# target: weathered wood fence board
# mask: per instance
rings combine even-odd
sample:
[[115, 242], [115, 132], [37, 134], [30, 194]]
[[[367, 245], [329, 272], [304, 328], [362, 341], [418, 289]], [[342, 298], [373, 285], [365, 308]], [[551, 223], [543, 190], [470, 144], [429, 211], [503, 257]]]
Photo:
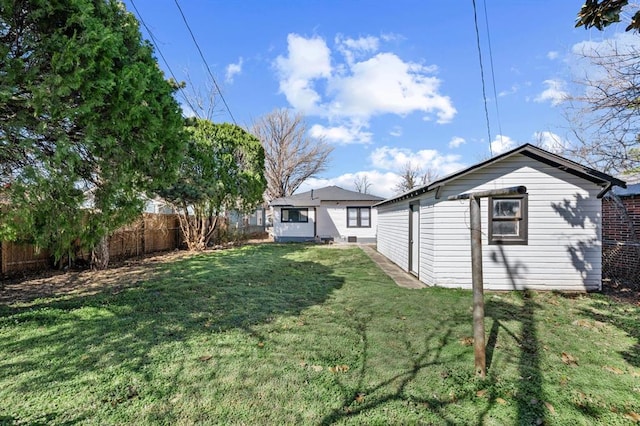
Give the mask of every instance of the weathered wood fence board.
[[[139, 220], [132, 224], [117, 230], [109, 239], [109, 249], [110, 257], [114, 259], [123, 259], [160, 251], [168, 251], [179, 247], [181, 242], [177, 215], [149, 214], [145, 213]], [[1, 275], [8, 275], [30, 271], [45, 270], [51, 267], [52, 263], [51, 256], [46, 250], [38, 250], [35, 246], [27, 244], [20, 244], [6, 241], [1, 243]], [[88, 260], [90, 259], [90, 253], [78, 253], [78, 258]]]

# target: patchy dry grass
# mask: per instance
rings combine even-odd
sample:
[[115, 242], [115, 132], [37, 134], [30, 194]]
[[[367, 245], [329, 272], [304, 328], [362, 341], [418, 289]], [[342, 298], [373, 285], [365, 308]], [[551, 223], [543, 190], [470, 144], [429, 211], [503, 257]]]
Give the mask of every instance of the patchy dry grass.
[[[531, 424], [635, 424], [640, 412], [640, 307], [614, 302], [606, 296], [544, 293], [490, 293], [486, 295], [488, 376], [484, 381], [473, 376], [473, 348], [471, 344], [471, 292], [440, 289], [408, 290], [397, 287], [358, 248], [335, 250], [327, 247], [270, 244], [213, 252], [113, 270], [101, 275], [86, 273], [46, 278], [31, 284], [52, 287], [44, 297], [34, 298], [35, 291], [19, 293], [28, 282], [5, 287], [0, 311], [0, 424]], [[53, 284], [67, 278], [69, 287]]]

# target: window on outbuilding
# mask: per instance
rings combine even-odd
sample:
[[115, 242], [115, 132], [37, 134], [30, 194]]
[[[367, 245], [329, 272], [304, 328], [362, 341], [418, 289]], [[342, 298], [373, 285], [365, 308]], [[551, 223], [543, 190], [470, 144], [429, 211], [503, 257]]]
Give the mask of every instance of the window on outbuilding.
[[371, 207], [347, 207], [347, 227], [352, 228], [371, 228]]
[[527, 245], [528, 241], [528, 217], [527, 194], [522, 195], [503, 197], [489, 197], [489, 215], [488, 213], [489, 241], [490, 245], [504, 244], [519, 245]]
[[281, 213], [281, 222], [301, 222], [305, 223], [308, 222], [308, 208], [282, 208]]

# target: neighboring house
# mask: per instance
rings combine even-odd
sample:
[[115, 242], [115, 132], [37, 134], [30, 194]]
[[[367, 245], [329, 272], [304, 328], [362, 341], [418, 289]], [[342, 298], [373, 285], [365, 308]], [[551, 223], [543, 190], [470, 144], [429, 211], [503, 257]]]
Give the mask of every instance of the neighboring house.
[[614, 188], [603, 200], [603, 230], [602, 234], [603, 246], [603, 277], [609, 279], [622, 280], [628, 283], [640, 283], [640, 174], [625, 176], [628, 184], [628, 188]]
[[525, 289], [568, 290], [584, 291], [601, 289], [602, 278], [601, 211], [601, 198], [613, 185], [626, 186], [622, 181], [531, 145], [527, 144], [401, 195], [386, 200], [378, 204], [378, 251], [405, 270], [414, 274], [425, 284], [445, 287], [472, 288], [469, 200], [448, 201], [448, 196], [523, 185], [528, 191], [518, 196], [481, 198], [483, 268], [484, 288], [498, 290]]
[[165, 200], [160, 197], [156, 197], [152, 198], [145, 197], [144, 200], [145, 200], [144, 213], [163, 214], [176, 214], [176, 212]]
[[266, 206], [261, 205], [250, 213], [246, 214], [241, 213], [235, 210], [228, 211], [225, 215], [229, 226], [234, 229], [240, 229], [248, 233], [257, 232], [264, 232], [266, 227]]
[[316, 240], [346, 242], [375, 242], [377, 217], [376, 209], [371, 207], [376, 203], [382, 201], [383, 197], [351, 191], [335, 186], [327, 187], [273, 200], [270, 204], [273, 210], [273, 226], [272, 230], [274, 241], [279, 242], [299, 242]]

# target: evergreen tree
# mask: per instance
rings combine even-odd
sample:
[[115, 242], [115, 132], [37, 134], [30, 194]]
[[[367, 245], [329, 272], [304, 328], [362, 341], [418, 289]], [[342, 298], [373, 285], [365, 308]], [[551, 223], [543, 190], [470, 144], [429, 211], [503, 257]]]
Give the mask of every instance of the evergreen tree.
[[142, 40], [137, 20], [117, 0], [1, 0], [0, 17], [0, 195], [0, 238], [27, 237], [41, 247], [51, 249], [58, 259], [78, 244], [94, 251], [94, 267], [106, 267], [108, 260], [106, 239], [110, 232], [134, 219], [142, 211], [141, 195], [173, 182], [184, 143], [182, 112], [173, 97], [174, 86], [167, 82], [157, 64], [150, 44]]

